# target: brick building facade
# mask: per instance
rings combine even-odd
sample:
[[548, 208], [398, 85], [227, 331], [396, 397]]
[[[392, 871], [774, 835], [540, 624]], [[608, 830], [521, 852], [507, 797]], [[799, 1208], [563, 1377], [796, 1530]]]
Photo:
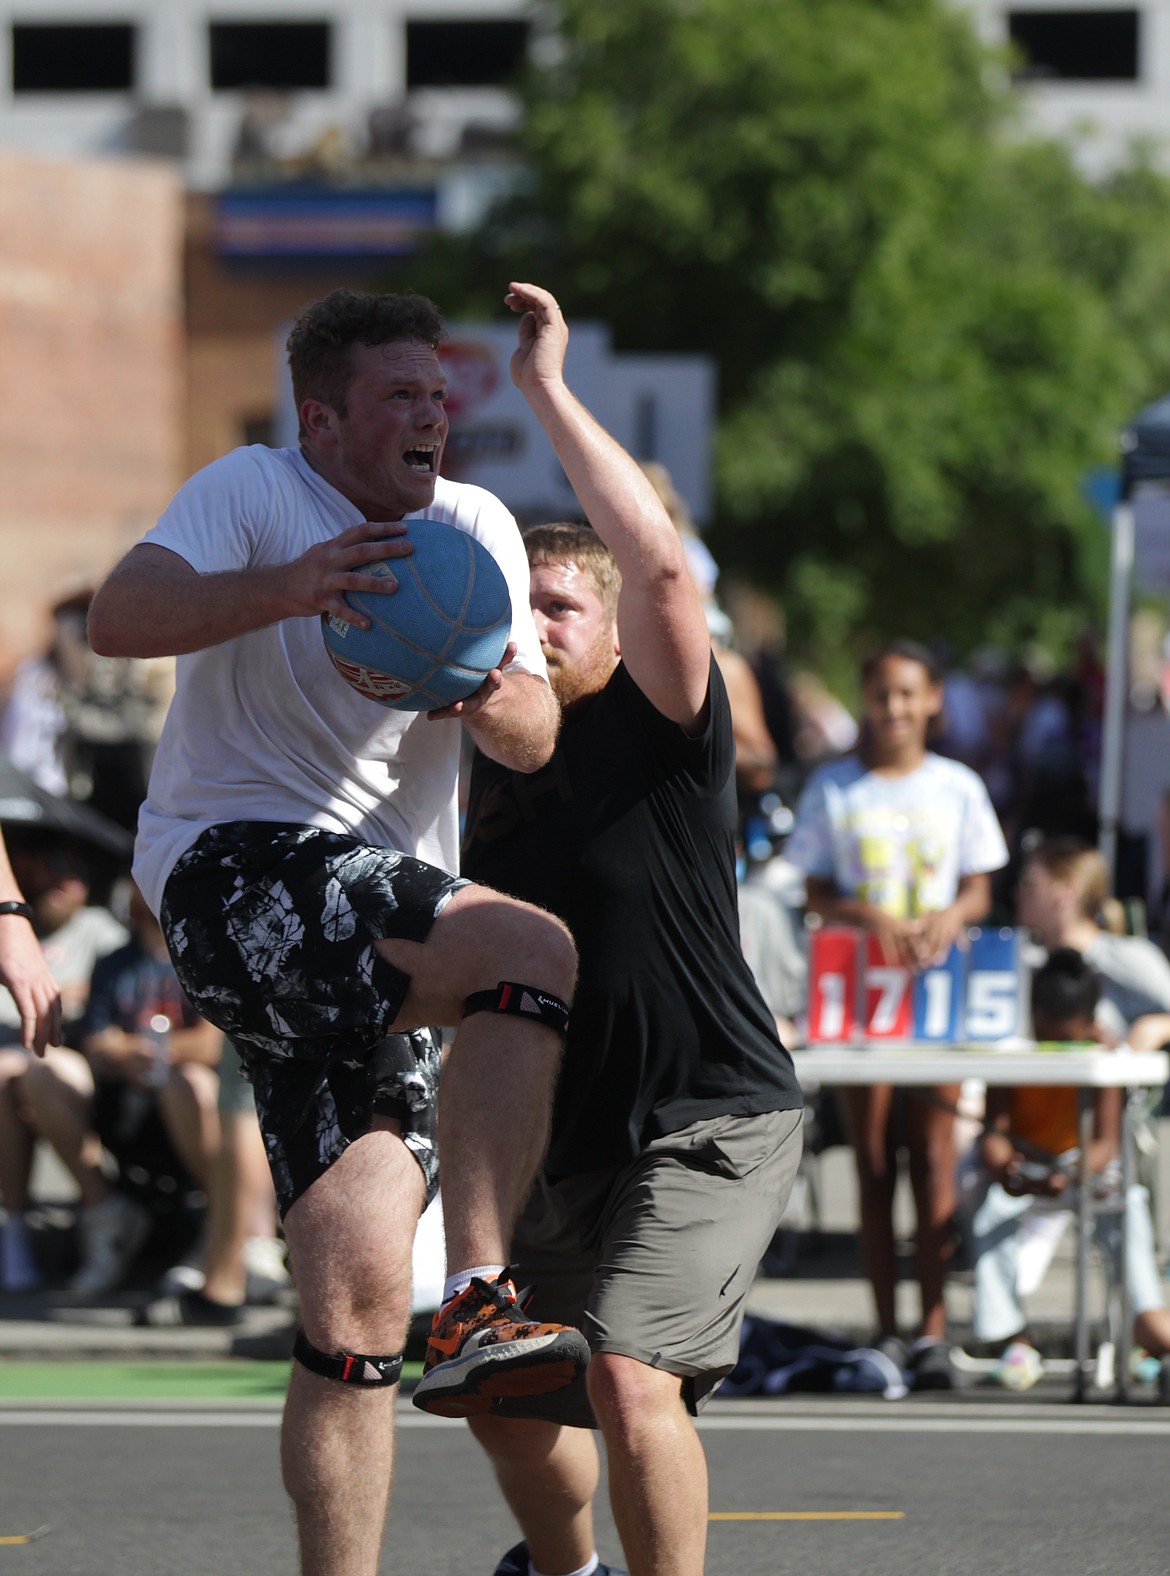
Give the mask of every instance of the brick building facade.
[[100, 575], [158, 513], [180, 479], [183, 454], [182, 182], [174, 167], [156, 163], [47, 159], [0, 152], [0, 675], [44, 638], [46, 607], [61, 592]]

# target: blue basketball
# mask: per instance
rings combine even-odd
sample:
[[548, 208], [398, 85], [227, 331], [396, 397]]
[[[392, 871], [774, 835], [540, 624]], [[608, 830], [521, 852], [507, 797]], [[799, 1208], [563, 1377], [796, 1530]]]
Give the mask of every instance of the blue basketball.
[[510, 635], [512, 612], [507, 582], [495, 559], [477, 539], [451, 525], [428, 518], [406, 522], [413, 551], [406, 557], [375, 561], [360, 572], [398, 580], [398, 589], [391, 593], [349, 592], [344, 599], [370, 619], [370, 629], [361, 629], [334, 616], [321, 616], [325, 648], [336, 670], [359, 693], [387, 708], [423, 711], [438, 709], [471, 696], [503, 656]]

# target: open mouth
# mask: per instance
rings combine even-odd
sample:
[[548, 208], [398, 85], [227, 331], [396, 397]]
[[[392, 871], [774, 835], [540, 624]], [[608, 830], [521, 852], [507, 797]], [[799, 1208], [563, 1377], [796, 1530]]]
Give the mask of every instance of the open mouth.
[[420, 474], [431, 475], [435, 474], [439, 450], [438, 445], [430, 445], [420, 444], [405, 451], [404, 458], [406, 464], [413, 471]]

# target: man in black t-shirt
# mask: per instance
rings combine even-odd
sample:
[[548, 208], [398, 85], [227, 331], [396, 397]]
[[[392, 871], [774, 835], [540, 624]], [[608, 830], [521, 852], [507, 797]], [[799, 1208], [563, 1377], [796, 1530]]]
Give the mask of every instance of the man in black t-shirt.
[[565, 322], [545, 292], [524, 286], [508, 303], [526, 313], [512, 372], [540, 417], [592, 526], [545, 526], [527, 534], [533, 611], [564, 721], [554, 758], [535, 774], [521, 775], [479, 755], [473, 766], [464, 873], [551, 910], [568, 923], [580, 951], [580, 973], [545, 1164], [513, 1239], [520, 1280], [535, 1283], [534, 1312], [571, 1308], [594, 1353], [585, 1378], [553, 1396], [511, 1399], [470, 1424], [490, 1457], [525, 1540], [502, 1558], [496, 1576], [582, 1576], [614, 1569], [597, 1563], [590, 1512], [599, 1467], [590, 1427], [606, 1437], [612, 1506], [632, 1576], [701, 1576], [707, 1525], [706, 1462], [690, 1418], [736, 1361], [745, 1295], [784, 1206], [800, 1155], [801, 1092], [739, 945], [734, 862], [735, 761], [729, 704], [679, 538], [641, 469], [590, 418], [564, 385]]

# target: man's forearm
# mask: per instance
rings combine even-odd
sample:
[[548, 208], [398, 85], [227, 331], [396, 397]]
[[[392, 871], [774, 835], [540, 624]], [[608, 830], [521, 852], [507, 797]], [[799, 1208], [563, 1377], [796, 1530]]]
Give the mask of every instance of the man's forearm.
[[94, 650], [100, 655], [142, 657], [177, 655], [207, 648], [281, 620], [289, 611], [283, 587], [285, 565], [201, 575], [165, 548], [139, 548], [119, 564], [95, 594], [89, 613], [89, 637]]
[[551, 758], [560, 724], [559, 707], [548, 684], [535, 675], [517, 671], [505, 674], [502, 686], [490, 702], [465, 721], [464, 725], [479, 749], [490, 758], [514, 770], [525, 772], [536, 771]]

